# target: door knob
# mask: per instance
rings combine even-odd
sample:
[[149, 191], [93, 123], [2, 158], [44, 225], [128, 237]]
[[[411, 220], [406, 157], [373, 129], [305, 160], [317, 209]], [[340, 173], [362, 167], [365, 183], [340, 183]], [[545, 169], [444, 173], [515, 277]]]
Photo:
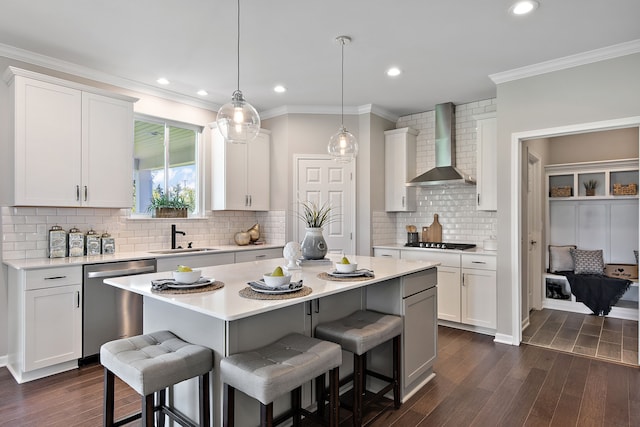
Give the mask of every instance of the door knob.
[[533, 245], [537, 244], [537, 241], [533, 240], [530, 240], [530, 244]]

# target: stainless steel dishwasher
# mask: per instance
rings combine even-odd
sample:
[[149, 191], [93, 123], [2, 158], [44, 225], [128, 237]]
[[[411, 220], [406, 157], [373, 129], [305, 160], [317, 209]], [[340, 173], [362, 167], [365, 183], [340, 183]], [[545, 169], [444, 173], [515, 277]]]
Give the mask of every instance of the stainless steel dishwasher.
[[121, 261], [117, 262], [83, 265], [83, 346], [81, 364], [97, 361], [101, 345], [109, 341], [122, 338], [142, 334], [142, 296], [104, 284], [103, 280], [110, 277], [115, 277], [156, 272], [156, 259], [145, 259], [143, 260]]

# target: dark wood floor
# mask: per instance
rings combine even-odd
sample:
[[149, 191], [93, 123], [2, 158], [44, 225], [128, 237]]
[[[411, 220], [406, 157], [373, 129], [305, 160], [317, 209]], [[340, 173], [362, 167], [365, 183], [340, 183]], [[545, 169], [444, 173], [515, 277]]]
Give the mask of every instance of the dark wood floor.
[[[518, 347], [493, 343], [492, 337], [441, 327], [439, 331], [439, 357], [436, 367], [437, 376], [398, 410], [379, 412], [384, 403], [366, 413], [368, 426], [509, 426], [640, 426], [640, 369], [569, 354], [539, 347], [525, 345]], [[101, 426], [102, 372], [101, 366], [90, 366], [18, 386], [5, 368], [0, 369], [0, 426]], [[139, 409], [139, 397], [119, 382], [116, 391], [117, 417]], [[350, 425], [345, 411], [343, 425]]]

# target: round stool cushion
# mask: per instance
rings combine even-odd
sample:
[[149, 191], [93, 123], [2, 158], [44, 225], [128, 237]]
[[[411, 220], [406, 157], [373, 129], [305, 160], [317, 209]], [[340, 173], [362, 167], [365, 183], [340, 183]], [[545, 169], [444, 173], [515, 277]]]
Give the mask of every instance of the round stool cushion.
[[315, 336], [320, 339], [337, 343], [345, 350], [360, 355], [402, 333], [403, 326], [402, 319], [398, 316], [386, 314], [365, 310], [357, 311], [346, 317], [338, 320], [318, 325], [315, 331]]
[[223, 359], [220, 364], [220, 371], [221, 381], [266, 404], [273, 402], [276, 398], [293, 390], [314, 378], [339, 366], [342, 361], [341, 348], [336, 344], [295, 333], [286, 336], [274, 343], [256, 350], [232, 355]]
[[213, 369], [213, 355], [211, 349], [183, 341], [169, 331], [161, 331], [112, 341], [102, 345], [100, 351], [100, 363], [144, 397], [148, 395], [185, 380], [205, 374]]

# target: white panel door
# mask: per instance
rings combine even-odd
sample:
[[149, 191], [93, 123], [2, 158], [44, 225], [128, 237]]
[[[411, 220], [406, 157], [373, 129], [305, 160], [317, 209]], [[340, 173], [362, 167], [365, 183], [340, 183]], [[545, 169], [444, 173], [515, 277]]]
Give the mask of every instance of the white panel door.
[[[300, 212], [300, 202], [310, 201], [320, 205], [328, 202], [332, 208], [332, 217], [334, 221], [324, 228], [323, 234], [326, 241], [329, 253], [355, 254], [355, 230], [354, 219], [355, 215], [353, 182], [354, 170], [354, 162], [346, 164], [337, 163], [327, 156], [310, 156], [297, 158], [297, 183], [298, 189], [296, 209]], [[296, 241], [302, 241], [305, 233], [305, 223], [298, 219]]]

